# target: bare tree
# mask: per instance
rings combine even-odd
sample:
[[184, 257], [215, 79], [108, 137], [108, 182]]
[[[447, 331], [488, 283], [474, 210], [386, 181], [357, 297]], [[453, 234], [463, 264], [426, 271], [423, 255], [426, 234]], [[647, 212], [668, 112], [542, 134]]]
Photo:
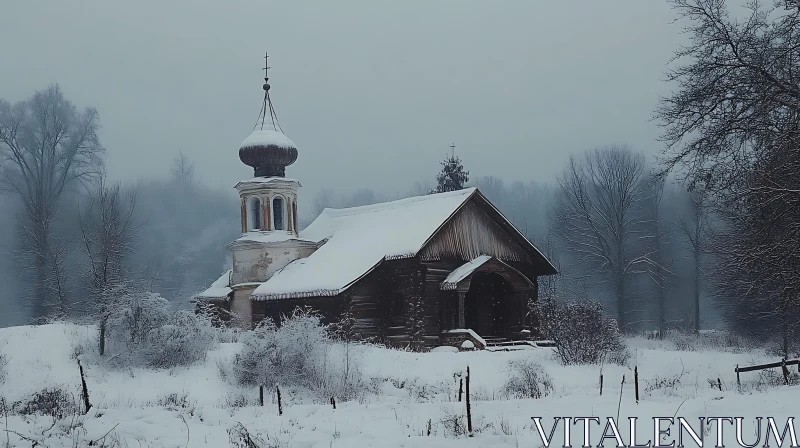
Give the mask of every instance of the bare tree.
[[676, 224], [690, 245], [693, 264], [693, 315], [691, 320], [695, 333], [700, 331], [700, 301], [701, 281], [703, 273], [701, 260], [703, 255], [709, 252], [709, 247], [711, 234], [710, 219], [709, 215], [710, 211], [706, 198], [706, 194], [702, 188], [694, 188], [688, 191], [690, 210], [689, 217], [680, 218]]
[[582, 159], [571, 158], [568, 168], [558, 181], [560, 188], [556, 196], [553, 214], [553, 232], [563, 243], [570, 256], [591, 275], [598, 276], [602, 281], [610, 283], [617, 309], [618, 324], [623, 331], [629, 323], [627, 315], [630, 311], [627, 288], [631, 274], [648, 272], [642, 268], [642, 264], [652, 263], [647, 254], [634, 254], [634, 247], [638, 242], [637, 232], [642, 220], [638, 208], [646, 194], [644, 179], [645, 162], [643, 155], [634, 153], [626, 147], [612, 147], [588, 151]]
[[[54, 252], [52, 241], [52, 225], [65, 191], [74, 184], [94, 178], [102, 171], [101, 155], [104, 150], [100, 143], [96, 132], [99, 126], [97, 110], [89, 108], [79, 112], [73, 104], [64, 97], [58, 85], [53, 85], [44, 90], [35, 92], [30, 98], [12, 105], [4, 100], [0, 100], [0, 188], [18, 195], [23, 205], [22, 226], [25, 235], [23, 250], [32, 257], [35, 280], [33, 303], [33, 318], [41, 318], [47, 315], [48, 288], [53, 276], [59, 254]], [[63, 311], [63, 295], [61, 306]]]
[[759, 148], [775, 140], [781, 123], [800, 112], [800, 87], [797, 76], [800, 71], [800, 10], [796, 7], [780, 8], [766, 8], [761, 1], [750, 1], [744, 6], [750, 12], [745, 20], [739, 20], [730, 14], [725, 0], [670, 0], [678, 14], [686, 24], [684, 30], [691, 42], [678, 50], [672, 62], [677, 66], [669, 71], [668, 80], [678, 86], [674, 94], [661, 100], [655, 116], [663, 122], [662, 138], [669, 145], [664, 167], [669, 170], [679, 166], [685, 169], [690, 182], [701, 182], [712, 193], [723, 191], [750, 169], [752, 156]]
[[648, 251], [652, 263], [648, 263], [647, 274], [655, 287], [656, 297], [656, 314], [659, 334], [663, 335], [667, 327], [668, 302], [667, 304], [668, 282], [673, 275], [669, 267], [667, 257], [668, 245], [670, 237], [669, 227], [661, 215], [661, 210], [665, 181], [663, 177], [655, 176], [650, 176], [647, 182], [647, 197], [643, 204], [644, 212], [644, 233], [640, 237]]
[[432, 183], [426, 180], [424, 181], [416, 181], [413, 187], [410, 192], [410, 196], [420, 196], [429, 194], [433, 189]]
[[117, 293], [132, 279], [126, 261], [132, 249], [131, 245], [136, 229], [134, 221], [134, 212], [136, 204], [136, 193], [133, 189], [123, 196], [119, 183], [108, 187], [102, 179], [96, 189], [90, 193], [88, 202], [81, 216], [80, 226], [83, 245], [88, 261], [89, 273], [88, 286], [92, 296], [94, 312], [97, 316], [100, 330], [99, 341], [99, 350], [102, 356], [105, 351], [106, 326], [113, 300]]
[[354, 207], [366, 205], [371, 205], [380, 202], [380, 198], [371, 190], [367, 188], [360, 188], [353, 192], [349, 197], [345, 199], [345, 203], [344, 206], [349, 207]]
[[717, 212], [726, 220], [723, 230], [714, 232], [713, 249], [720, 258], [719, 268], [716, 274], [720, 298], [730, 324], [737, 330], [769, 337], [781, 335], [784, 354], [788, 355], [789, 345], [797, 341], [800, 328], [796, 322], [800, 308], [800, 195], [800, 178], [796, 175], [800, 167], [800, 122], [797, 127], [765, 150], [748, 175], [741, 178], [734, 189], [739, 194], [731, 196]]
[[316, 194], [314, 198], [314, 206], [316, 215], [320, 215], [325, 208], [334, 207], [336, 206], [337, 200], [333, 191], [329, 189], [323, 189]]
[[181, 185], [186, 186], [193, 184], [194, 180], [194, 162], [189, 159], [182, 151], [172, 161], [171, 171], [174, 179]]
[[[744, 6], [748, 12], [743, 20], [730, 13], [724, 0], [671, 0], [677, 12], [685, 22], [690, 42], [676, 53], [669, 78], [677, 87], [674, 94], [662, 100], [656, 114], [664, 126], [663, 138], [668, 146], [665, 169], [682, 168], [691, 188], [703, 188], [704, 202], [724, 219], [724, 228], [714, 239], [714, 251], [720, 258], [717, 287], [730, 324], [737, 330], [764, 329], [770, 332], [781, 330], [787, 350], [791, 323], [798, 307], [800, 252], [800, 186], [795, 179], [800, 160], [797, 137], [800, 118], [800, 11], [795, 1], [773, 2], [771, 8], [760, 1], [750, 1]], [[782, 329], [773, 325], [782, 321]]]

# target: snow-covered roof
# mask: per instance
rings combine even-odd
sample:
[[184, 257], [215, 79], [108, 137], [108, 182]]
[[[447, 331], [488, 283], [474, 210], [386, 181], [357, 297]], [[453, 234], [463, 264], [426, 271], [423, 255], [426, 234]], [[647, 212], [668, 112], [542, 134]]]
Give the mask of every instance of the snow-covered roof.
[[271, 278], [254, 290], [252, 297], [256, 300], [337, 295], [370, 271], [383, 260], [414, 257], [435, 233], [475, 192], [475, 187], [456, 191], [408, 198], [390, 202], [344, 209], [325, 209], [318, 218], [299, 234], [301, 238], [318, 242], [327, 241], [309, 257], [294, 261], [274, 274]]
[[450, 273], [446, 279], [442, 282], [440, 286], [442, 290], [452, 290], [456, 289], [458, 283], [471, 274], [479, 267], [492, 258], [491, 256], [485, 255], [481, 255], [459, 267]]
[[279, 243], [291, 241], [301, 241], [311, 243], [315, 243], [317, 242], [297, 237], [291, 231], [281, 231], [277, 230], [275, 231], [250, 231], [243, 234], [234, 242], [254, 242], [270, 244], [271, 243]]
[[256, 177], [241, 181], [238, 183], [274, 183], [281, 182], [294, 183], [301, 184], [298, 180], [290, 178], [280, 177]]
[[195, 297], [198, 299], [225, 299], [233, 291], [230, 287], [230, 276], [232, 271], [229, 269], [218, 279], [212, 283], [210, 287]]
[[280, 132], [272, 129], [256, 129], [241, 144], [240, 148], [263, 146], [274, 146], [284, 148], [296, 148], [296, 146], [287, 136]]

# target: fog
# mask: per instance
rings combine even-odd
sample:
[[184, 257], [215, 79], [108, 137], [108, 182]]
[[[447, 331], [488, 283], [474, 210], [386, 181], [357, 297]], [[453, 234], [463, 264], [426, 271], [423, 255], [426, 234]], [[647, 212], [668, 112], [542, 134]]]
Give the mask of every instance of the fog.
[[[492, 175], [515, 180], [551, 181], [570, 155], [601, 144], [626, 143], [651, 155], [660, 151], [657, 126], [650, 119], [658, 95], [667, 93], [663, 80], [665, 66], [681, 37], [666, 1], [607, 0], [602, 2], [460, 1], [419, 2], [369, 1], [320, 2], [304, 1], [159, 2], [86, 1], [78, 4], [32, 0], [5, 7], [0, 22], [0, 41], [8, 43], [3, 48], [0, 97], [16, 102], [53, 82], [59, 82], [70, 100], [99, 109], [108, 171], [113, 178], [126, 181], [167, 177], [170, 159], [180, 150], [195, 161], [198, 179], [214, 187], [228, 189], [252, 172], [237, 159], [237, 147], [253, 127], [262, 97], [263, 53], [270, 52], [272, 94], [282, 126], [299, 148], [299, 158], [286, 174], [303, 182], [302, 196], [310, 199], [324, 187], [348, 192], [365, 186], [387, 194], [402, 193], [410, 182], [435, 176], [439, 161], [452, 142], [475, 176]], [[301, 215], [312, 211], [310, 200], [300, 200]]]
[[[442, 159], [453, 144], [471, 177], [530, 238], [540, 243], [549, 239], [547, 205], [570, 156], [608, 144], [626, 144], [652, 163], [664, 146], [656, 140], [660, 129], [650, 118], [660, 95], [669, 93], [662, 73], [682, 37], [666, 2], [607, 0], [602, 2], [460, 1], [420, 2], [361, 1], [327, 2], [296, 1], [168, 2], [112, 2], [96, 0], [74, 4], [32, 0], [4, 8], [0, 23], [0, 39], [3, 43], [0, 97], [13, 104], [56, 82], [75, 106], [97, 108], [107, 179], [139, 192], [136, 215], [139, 225], [131, 262], [162, 296], [181, 303], [215, 279], [226, 267], [224, 247], [239, 231], [238, 203], [233, 185], [254, 173], [238, 159], [238, 146], [254, 126], [262, 98], [264, 52], [269, 52], [271, 94], [283, 130], [298, 145], [299, 159], [287, 169], [287, 176], [301, 180], [299, 207], [301, 224], [308, 224], [324, 206], [352, 206], [429, 192]], [[13, 195], [2, 195], [0, 205], [6, 213], [0, 219], [0, 312], [0, 326], [24, 323], [30, 318], [24, 299], [31, 283], [20, 270], [18, 207]], [[76, 216], [61, 211], [75, 255], [68, 262], [81, 266]], [[190, 188], [170, 171], [179, 152], [194, 164]], [[67, 287], [76, 298], [82, 295], [80, 271]], [[71, 192], [70, 198], [79, 210], [83, 193]]]

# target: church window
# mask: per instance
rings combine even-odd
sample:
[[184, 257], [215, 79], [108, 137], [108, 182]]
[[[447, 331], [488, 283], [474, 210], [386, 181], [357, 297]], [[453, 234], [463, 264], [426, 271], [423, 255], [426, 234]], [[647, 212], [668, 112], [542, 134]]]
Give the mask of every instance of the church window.
[[272, 203], [274, 226], [274, 230], [284, 230], [284, 198], [278, 196], [273, 199]]
[[256, 196], [251, 196], [248, 200], [248, 208], [247, 212], [248, 222], [248, 230], [258, 230], [262, 229], [261, 216], [261, 200]]

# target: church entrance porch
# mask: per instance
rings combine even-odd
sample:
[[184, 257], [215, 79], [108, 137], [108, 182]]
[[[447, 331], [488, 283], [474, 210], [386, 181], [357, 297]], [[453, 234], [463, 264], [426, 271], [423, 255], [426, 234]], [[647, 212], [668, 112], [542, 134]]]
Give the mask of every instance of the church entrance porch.
[[464, 295], [464, 322], [465, 328], [471, 329], [484, 338], [510, 338], [511, 336], [508, 326], [510, 315], [509, 297], [511, 293], [511, 286], [502, 276], [494, 272], [478, 272], [473, 277], [469, 289]]
[[535, 301], [536, 293], [535, 284], [524, 275], [509, 265], [493, 257], [481, 256], [453, 270], [440, 285], [440, 320], [443, 341], [452, 340], [454, 334], [470, 334], [472, 339], [483, 339], [487, 345], [510, 341], [527, 340], [531, 335], [531, 330], [528, 325], [528, 302], [532, 297]]

